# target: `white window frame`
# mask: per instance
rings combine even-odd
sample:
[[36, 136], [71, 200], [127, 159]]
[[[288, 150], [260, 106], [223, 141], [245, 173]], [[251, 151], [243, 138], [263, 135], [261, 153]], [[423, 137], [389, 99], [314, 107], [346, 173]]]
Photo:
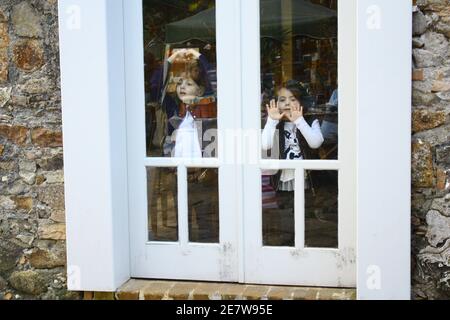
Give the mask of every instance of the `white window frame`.
[[[145, 118], [145, 97], [143, 61], [143, 40], [142, 0], [130, 0], [124, 5], [125, 27], [125, 67], [128, 72], [126, 76], [126, 91], [128, 134], [129, 211], [130, 233], [131, 275], [138, 278], [149, 278], [238, 282], [238, 229], [236, 223], [240, 209], [239, 202], [235, 200], [235, 194], [228, 191], [239, 189], [239, 178], [235, 173], [234, 166], [227, 164], [227, 157], [235, 152], [233, 143], [228, 143], [223, 135], [234, 126], [239, 126], [234, 116], [239, 113], [240, 97], [234, 93], [234, 87], [240, 76], [239, 69], [222, 67], [228, 65], [233, 65], [239, 58], [239, 49], [233, 38], [238, 29], [229, 31], [229, 23], [220, 17], [233, 17], [235, 0], [219, 0], [217, 6], [217, 28], [216, 37], [217, 41], [218, 113], [218, 157], [193, 159], [150, 157], [146, 157], [145, 122], [140, 120]], [[189, 239], [187, 170], [191, 168], [218, 168], [219, 210], [219, 243], [190, 243]], [[178, 192], [178, 241], [168, 242], [148, 241], [147, 177], [145, 172], [145, 168], [177, 168]]]
[[[130, 278], [130, 251], [128, 209], [128, 187], [125, 97], [125, 80], [127, 76], [124, 55], [125, 38], [124, 29], [124, 2], [129, 0], [59, 0], [60, 43], [65, 172], [68, 270], [68, 285], [70, 290], [84, 291], [114, 291]], [[357, 287], [359, 299], [410, 299], [410, 212], [411, 52], [412, 4], [410, 0], [358, 0], [354, 17], [348, 17], [356, 28], [354, 48], [350, 54], [358, 61], [354, 85], [357, 89], [354, 96], [359, 111], [355, 114], [357, 145], [357, 167], [356, 190], [357, 214]]]

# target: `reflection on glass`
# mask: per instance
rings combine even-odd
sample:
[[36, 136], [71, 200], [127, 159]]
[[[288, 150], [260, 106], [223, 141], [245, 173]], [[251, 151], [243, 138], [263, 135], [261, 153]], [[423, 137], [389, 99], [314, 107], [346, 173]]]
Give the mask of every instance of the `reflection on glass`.
[[218, 181], [218, 169], [196, 169], [188, 169], [188, 190], [189, 212], [189, 238], [190, 242], [203, 243], [219, 243], [219, 204]]
[[144, 28], [144, 49], [146, 112], [146, 128], [147, 156], [152, 157], [181, 157], [188, 158], [217, 157], [216, 143], [217, 129], [217, 98], [215, 19], [215, 0], [173, 0], [169, 1], [151, 0], [143, 0]]
[[295, 247], [295, 221], [294, 214], [295, 210], [294, 201], [294, 192], [278, 191], [275, 185], [273, 176], [262, 175], [262, 206], [263, 236], [263, 246], [276, 246]]
[[338, 171], [307, 171], [306, 175], [308, 178], [305, 187], [305, 246], [312, 248], [338, 248]]
[[337, 57], [338, 53], [337, 32], [337, 0], [260, 0], [261, 8], [261, 39], [262, 127], [265, 128], [263, 135], [263, 158], [296, 160], [309, 159], [337, 159], [338, 151], [338, 92]]
[[177, 201], [177, 168], [156, 168], [152, 167], [147, 169], [147, 179], [148, 201], [149, 241], [178, 241], [178, 220], [177, 211], [178, 206]]

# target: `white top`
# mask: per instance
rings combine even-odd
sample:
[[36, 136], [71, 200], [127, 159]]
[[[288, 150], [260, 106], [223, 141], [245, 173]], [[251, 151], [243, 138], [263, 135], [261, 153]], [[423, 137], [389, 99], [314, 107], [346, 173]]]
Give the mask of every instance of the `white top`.
[[202, 158], [202, 153], [199, 141], [198, 130], [195, 121], [190, 112], [187, 112], [185, 117], [183, 121], [179, 127], [176, 132], [176, 144], [174, 150], [174, 157], [181, 158], [186, 158], [190, 159], [197, 158]]
[[[295, 121], [295, 123], [287, 122], [284, 125], [284, 129], [285, 147], [286, 160], [303, 160], [303, 158], [299, 142], [297, 138], [297, 130], [299, 130], [309, 145], [312, 149], [318, 149], [323, 144], [324, 140], [319, 121], [315, 120], [311, 127], [306, 121], [303, 116]], [[279, 120], [274, 120], [269, 117], [262, 134], [262, 148], [264, 151], [271, 150], [274, 144], [276, 129], [279, 123]], [[284, 191], [295, 191], [295, 170], [283, 170], [280, 179], [279, 190]], [[262, 173], [265, 175], [274, 175], [278, 173], [278, 170], [266, 170]]]

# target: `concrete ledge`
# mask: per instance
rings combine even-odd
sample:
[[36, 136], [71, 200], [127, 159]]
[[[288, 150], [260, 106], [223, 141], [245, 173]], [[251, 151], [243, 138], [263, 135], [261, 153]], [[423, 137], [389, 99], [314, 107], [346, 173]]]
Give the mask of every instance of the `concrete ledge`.
[[114, 294], [97, 292], [93, 293], [85, 293], [85, 300], [114, 300], [112, 299], [121, 300], [356, 300], [356, 289], [298, 287], [282, 286], [267, 286], [223, 283], [198, 282], [145, 280], [130, 280]]

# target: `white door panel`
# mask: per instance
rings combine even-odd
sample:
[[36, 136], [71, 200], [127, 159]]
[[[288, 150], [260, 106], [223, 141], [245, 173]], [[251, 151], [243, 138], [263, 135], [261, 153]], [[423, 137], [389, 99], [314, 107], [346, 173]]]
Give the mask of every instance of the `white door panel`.
[[[127, 105], [128, 137], [130, 200], [131, 268], [133, 277], [146, 278], [179, 279], [238, 282], [238, 248], [236, 223], [239, 204], [230, 190], [236, 190], [239, 186], [235, 166], [221, 165], [225, 155], [234, 153], [233, 145], [224, 144], [221, 139], [218, 146], [219, 158], [197, 159], [146, 157], [145, 104], [144, 90], [143, 19], [142, 0], [134, 0], [125, 2], [126, 67], [127, 71]], [[192, 168], [218, 168], [219, 210], [219, 243], [193, 243], [189, 241], [188, 204], [188, 170]], [[235, 1], [218, 0], [216, 8], [217, 12], [217, 36], [218, 118], [219, 131], [236, 126], [233, 115], [239, 111], [239, 99], [235, 92], [235, 79], [240, 77], [238, 69], [224, 68], [238, 60], [235, 40], [229, 26], [230, 19], [237, 16], [235, 12]], [[177, 199], [173, 205], [177, 206], [178, 241], [149, 241], [147, 179], [146, 168], [169, 168], [176, 169], [176, 184], [174, 193]], [[150, 212], [150, 216], [158, 213]]]
[[[339, 68], [339, 151], [338, 160], [261, 160], [257, 163], [244, 163], [244, 189], [245, 279], [247, 283], [321, 286], [344, 287], [354, 287], [356, 283], [356, 260], [355, 253], [356, 235], [355, 222], [356, 218], [355, 201], [356, 126], [354, 121], [356, 112], [355, 97], [355, 82], [356, 61], [354, 51], [356, 32], [354, 21], [350, 17], [354, 17], [356, 12], [356, 1], [339, 1], [338, 14]], [[305, 241], [305, 194], [304, 175], [307, 170], [329, 170], [338, 172], [338, 248], [307, 248]], [[262, 190], [261, 175], [268, 169], [295, 169], [295, 246], [289, 247], [263, 246]], [[246, 22], [246, 30], [242, 33], [243, 41], [243, 63], [246, 67], [243, 76], [243, 113], [243, 126], [246, 131], [261, 127], [260, 105], [261, 101], [260, 52], [260, 0], [241, 1], [242, 14]], [[261, 154], [260, 144], [249, 144], [244, 147], [249, 148], [256, 154]], [[281, 1], [287, 5], [291, 5], [289, 1]]]

